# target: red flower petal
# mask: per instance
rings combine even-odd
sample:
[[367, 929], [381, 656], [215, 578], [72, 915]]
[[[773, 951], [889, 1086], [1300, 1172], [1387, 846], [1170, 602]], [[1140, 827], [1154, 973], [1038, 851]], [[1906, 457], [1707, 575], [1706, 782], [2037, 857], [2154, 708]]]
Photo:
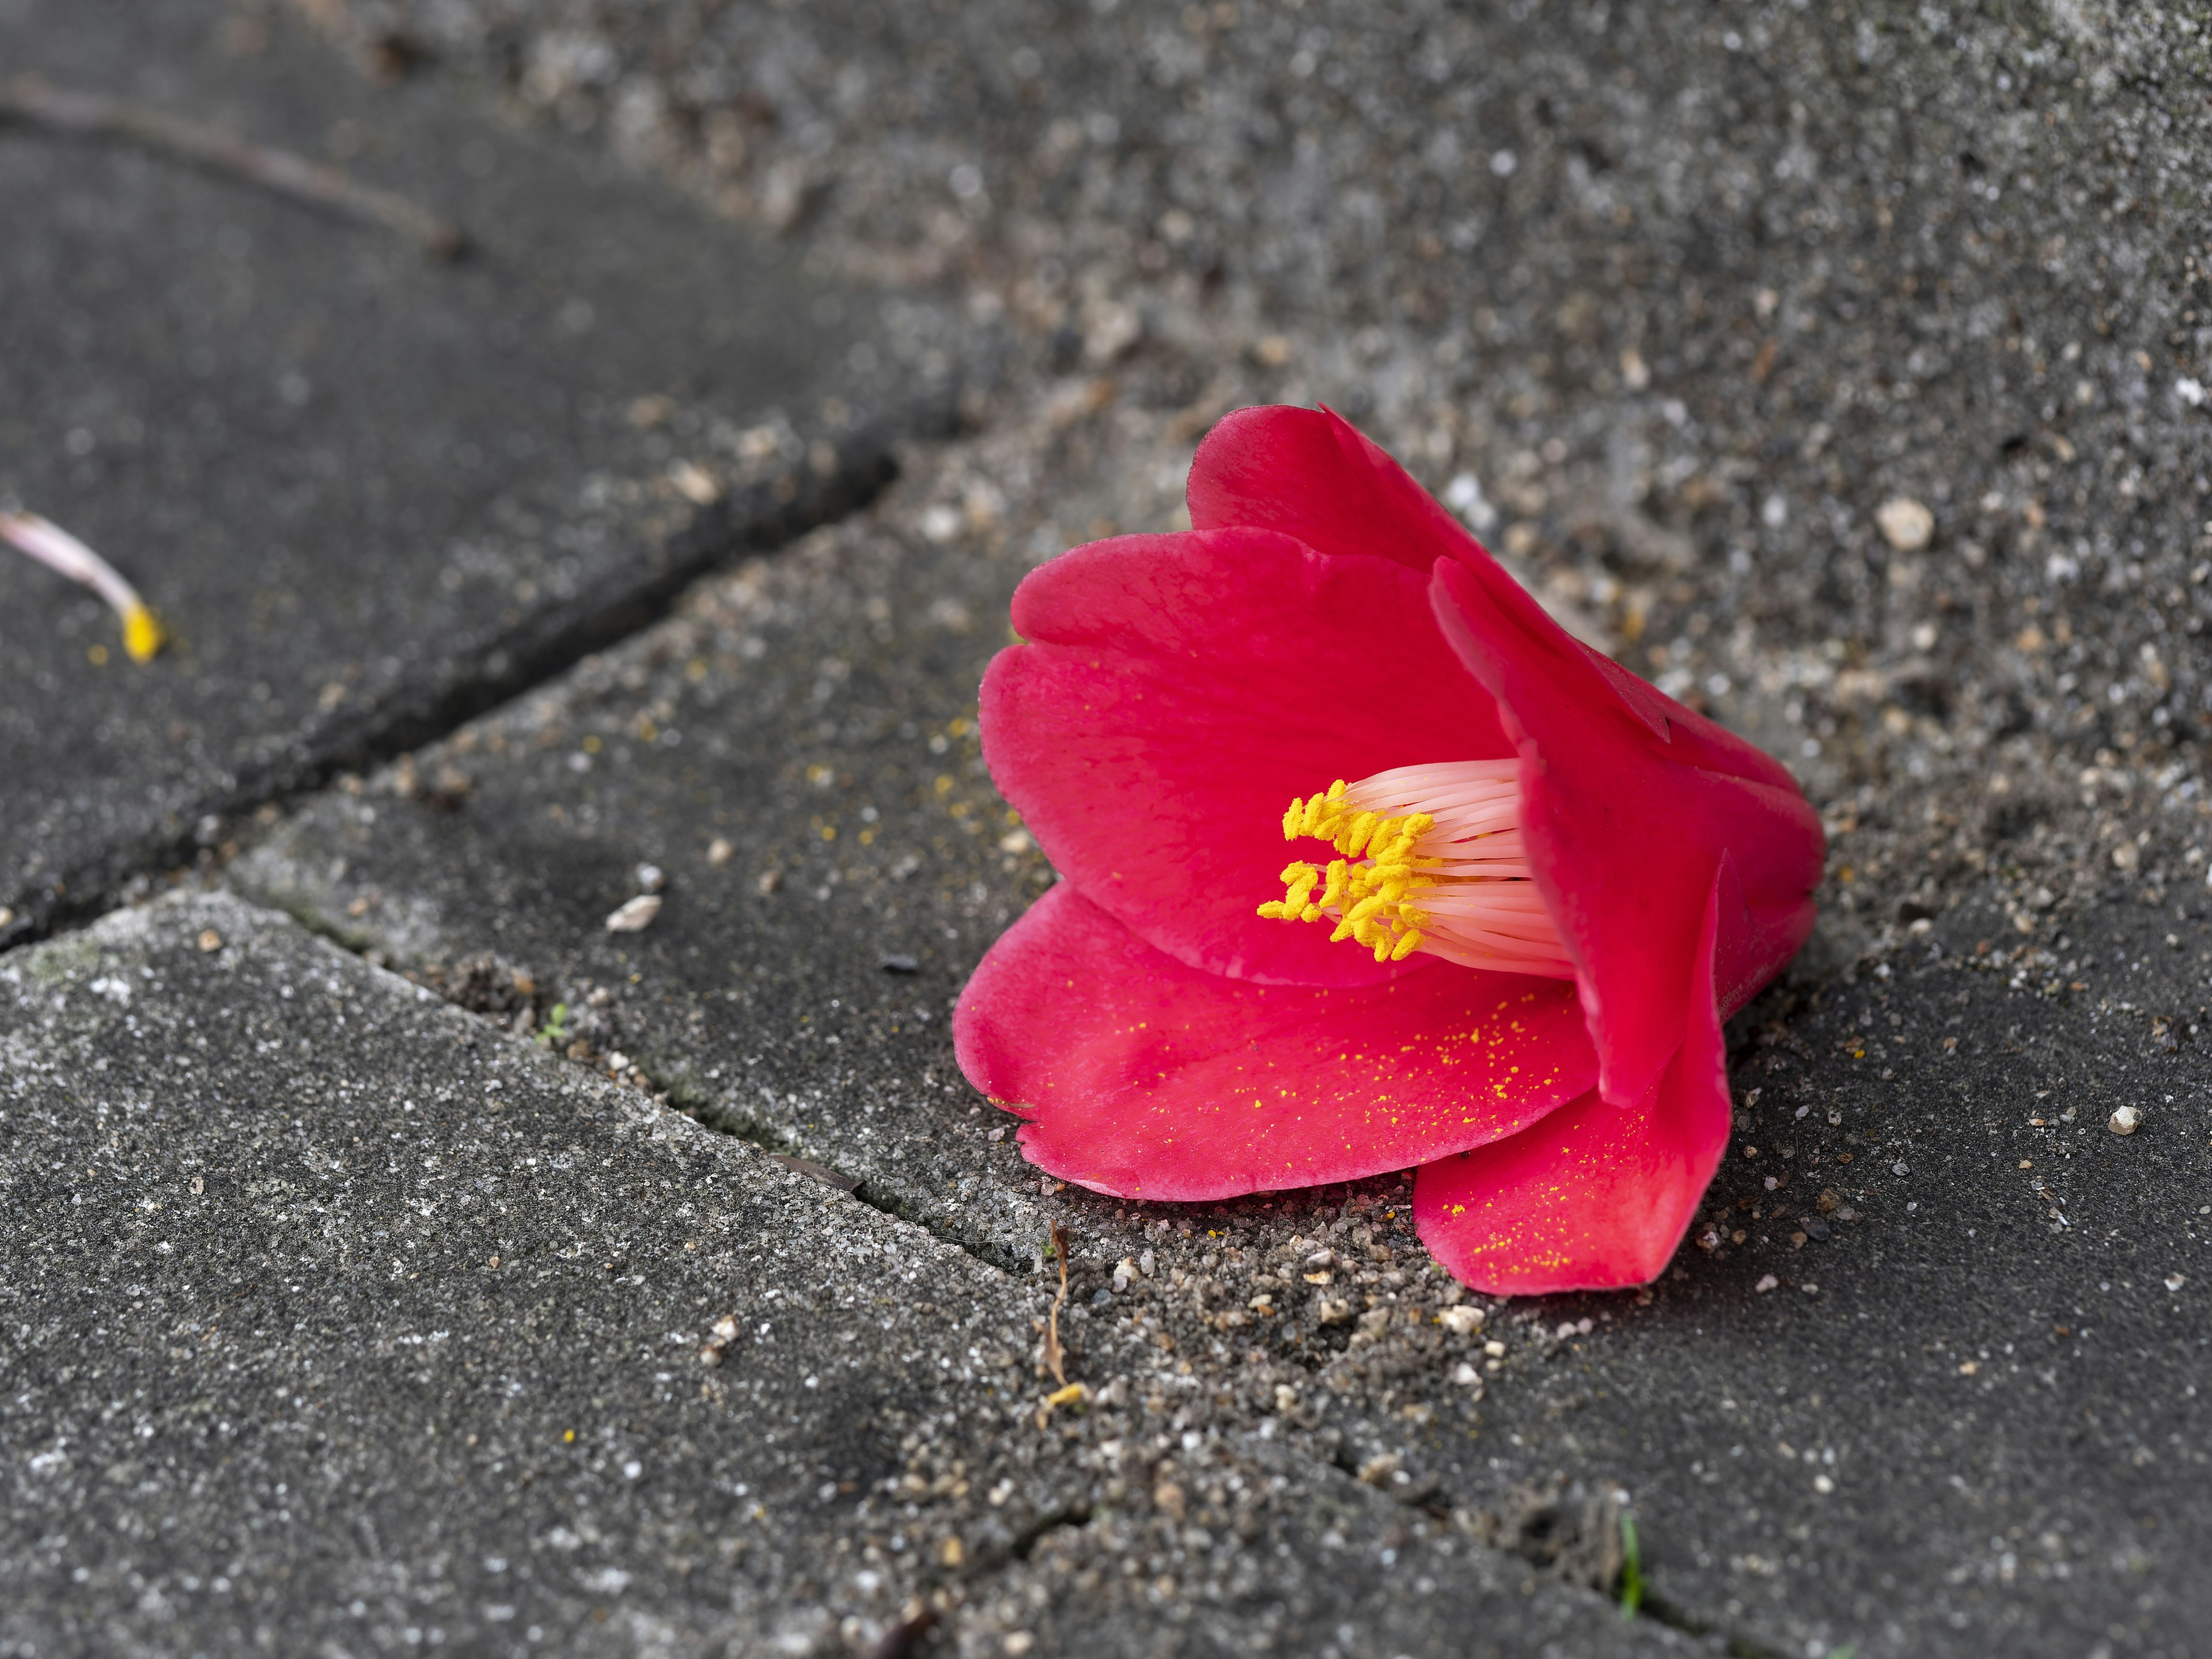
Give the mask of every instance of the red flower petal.
[[1261, 986], [1194, 969], [1154, 949], [1066, 883], [1050, 890], [993, 947], [962, 994], [954, 1027], [959, 1063], [973, 1085], [1030, 1119], [1019, 1135], [1028, 1158], [1056, 1176], [1102, 1191], [1149, 1199], [1194, 1200], [1352, 1179], [1405, 1167], [1514, 1133], [1589, 1087], [1596, 1066], [1566, 982], [1482, 973], [1445, 963], [1384, 985], [1355, 989]]
[[1416, 1177], [1413, 1209], [1419, 1234], [1433, 1255], [1457, 1278], [1491, 1294], [1526, 1294], [1621, 1287], [1649, 1282], [1663, 1269], [1686, 1230], [1718, 1164], [1729, 1131], [1730, 1107], [1713, 975], [1723, 914], [1739, 924], [1743, 912], [1731, 871], [1725, 867], [1709, 886], [1687, 991], [1688, 1026], [1680, 1047], [1648, 1095], [1632, 1107], [1614, 1106], [1592, 1091], [1515, 1137], [1422, 1167]]
[[1496, 567], [1438, 560], [1431, 594], [1440, 624], [1472, 672], [1493, 692], [1522, 754], [1522, 828], [1538, 882], [1573, 958], [1601, 1063], [1601, 1092], [1616, 1104], [1642, 1100], [1680, 1042], [1686, 1018], [1684, 965], [1717, 863], [1729, 852], [1748, 910], [1745, 926], [1730, 929], [1714, 970], [1724, 1013], [1732, 1012], [1785, 964], [1810, 933], [1824, 848], [1818, 817], [1778, 763], [1582, 647], [1542, 616]]
[[1283, 894], [1279, 872], [1300, 852], [1281, 836], [1281, 817], [1292, 797], [1393, 767], [1441, 759], [1503, 758], [1512, 754], [1491, 701], [1437, 630], [1425, 596], [1426, 575], [1383, 558], [1324, 556], [1279, 534], [1237, 531], [1121, 538], [1074, 550], [1032, 572], [1013, 599], [1013, 626], [1031, 642], [999, 653], [984, 678], [981, 708], [984, 752], [994, 777], [1057, 868], [1081, 891], [1156, 946], [1189, 965], [1261, 983], [1349, 986], [1379, 982], [1436, 965], [1418, 957], [1393, 968], [1351, 944], [1330, 945], [1328, 927], [1260, 919], [1256, 907]]
[[1278, 405], [1232, 411], [1212, 428], [1196, 452], [1186, 494], [1194, 530], [1238, 526], [1276, 530], [1326, 555], [1386, 556], [1426, 573], [1440, 555], [1481, 554], [1479, 544], [1384, 452], [1331, 411]]
[[1784, 767], [1568, 635], [1395, 461], [1331, 411], [1272, 407], [1238, 410], [1218, 423], [1199, 449], [1188, 486], [1193, 523], [1201, 528], [1234, 525], [1279, 530], [1327, 554], [1381, 554], [1407, 563], [1445, 560], [1431, 596], [1448, 638], [1498, 703], [1506, 729], [1523, 752], [1524, 825], [1539, 881], [1577, 965], [1607, 1100], [1634, 1103], [1646, 1094], [1680, 1041], [1684, 963], [1714, 865], [1723, 847], [1734, 852], [1753, 920], [1725, 945], [1717, 972], [1723, 1008], [1731, 1012], [1784, 965], [1810, 933], [1825, 848], [1817, 818]]

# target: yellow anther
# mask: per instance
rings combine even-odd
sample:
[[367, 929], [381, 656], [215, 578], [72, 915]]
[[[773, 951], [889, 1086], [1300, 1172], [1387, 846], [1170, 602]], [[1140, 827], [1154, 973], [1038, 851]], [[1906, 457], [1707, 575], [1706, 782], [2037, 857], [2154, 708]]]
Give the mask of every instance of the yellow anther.
[[132, 660], [141, 663], [148, 662], [159, 652], [165, 640], [165, 633], [159, 621], [149, 608], [142, 604], [129, 608], [123, 617], [125, 647]]
[[1374, 893], [1361, 900], [1345, 914], [1346, 923], [1356, 925], [1365, 921], [1387, 905], [1390, 902], [1382, 893]]
[[1569, 978], [1574, 969], [1552, 927], [1521, 842], [1516, 762], [1488, 759], [1397, 768], [1349, 785], [1339, 779], [1323, 792], [1292, 800], [1281, 819], [1287, 839], [1313, 838], [1328, 843], [1335, 854], [1322, 870], [1303, 861], [1284, 868], [1285, 896], [1258, 908], [1262, 917], [1331, 923], [1330, 942], [1352, 941], [1374, 951], [1376, 963], [1401, 962], [1419, 951], [1477, 969]]
[[1355, 941], [1375, 951], [1377, 960], [1402, 960], [1420, 946], [1425, 917], [1407, 902], [1411, 896], [1434, 884], [1422, 872], [1437, 861], [1416, 855], [1420, 839], [1435, 826], [1432, 816], [1420, 811], [1396, 817], [1357, 806], [1346, 798], [1346, 784], [1339, 779], [1325, 792], [1292, 801], [1282, 817], [1286, 839], [1316, 838], [1328, 842], [1341, 856], [1328, 861], [1325, 873], [1309, 862], [1296, 861], [1283, 868], [1284, 897], [1259, 906], [1259, 915], [1268, 919], [1336, 921], [1331, 939]]

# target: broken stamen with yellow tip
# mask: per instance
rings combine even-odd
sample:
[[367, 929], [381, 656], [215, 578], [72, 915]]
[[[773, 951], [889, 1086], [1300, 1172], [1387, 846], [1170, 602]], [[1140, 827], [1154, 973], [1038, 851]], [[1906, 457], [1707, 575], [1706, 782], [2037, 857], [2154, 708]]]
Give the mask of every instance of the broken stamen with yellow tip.
[[1522, 838], [1516, 762], [1501, 760], [1431, 764], [1392, 769], [1350, 785], [1340, 779], [1323, 793], [1291, 802], [1282, 820], [1285, 840], [1320, 839], [1342, 855], [1325, 866], [1294, 860], [1281, 872], [1285, 896], [1258, 907], [1262, 918], [1299, 921], [1334, 921], [1332, 941], [1352, 940], [1374, 951], [1376, 961], [1398, 961], [1421, 951], [1468, 967], [1571, 979], [1574, 970], [1534, 879]]
[[122, 623], [124, 647], [134, 662], [150, 661], [164, 643], [165, 633], [157, 617], [126, 580], [89, 547], [49, 520], [34, 514], [0, 511], [0, 538], [58, 573], [94, 590], [114, 610]]

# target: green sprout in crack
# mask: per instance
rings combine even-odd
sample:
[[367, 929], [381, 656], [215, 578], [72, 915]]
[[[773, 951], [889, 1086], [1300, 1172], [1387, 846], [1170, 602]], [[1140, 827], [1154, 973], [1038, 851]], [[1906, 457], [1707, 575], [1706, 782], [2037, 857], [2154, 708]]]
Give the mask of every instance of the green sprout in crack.
[[564, 1001], [553, 1005], [536, 1036], [536, 1041], [542, 1046], [555, 1048], [565, 1046], [568, 1039], [566, 1025], [569, 1008]]
[[1620, 1585], [1620, 1617], [1624, 1623], [1632, 1620], [1639, 1611], [1645, 1589], [1640, 1559], [1640, 1546], [1637, 1527], [1632, 1516], [1623, 1512], [1620, 1521], [1623, 1560]]

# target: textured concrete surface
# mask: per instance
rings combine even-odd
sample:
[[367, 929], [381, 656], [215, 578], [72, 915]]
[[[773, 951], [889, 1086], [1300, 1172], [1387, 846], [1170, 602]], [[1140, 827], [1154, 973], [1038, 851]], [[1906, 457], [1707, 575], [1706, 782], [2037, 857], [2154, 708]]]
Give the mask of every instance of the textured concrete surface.
[[822, 400], [850, 386], [848, 342], [865, 351], [889, 403], [922, 392], [923, 377], [892, 353], [925, 345], [753, 234], [704, 221], [676, 195], [589, 151], [514, 131], [436, 94], [377, 100], [339, 56], [297, 27], [272, 28], [213, 0], [150, 7], [12, 1], [0, 9], [0, 56], [62, 88], [108, 94], [339, 165], [459, 222], [476, 240], [468, 258], [441, 265], [404, 240], [158, 154], [11, 126], [0, 129], [0, 209], [12, 229], [0, 258], [0, 493], [71, 528], [135, 579], [176, 636], [149, 666], [128, 664], [101, 604], [9, 550], [0, 566], [0, 768], [12, 779], [0, 817], [0, 904], [28, 927], [59, 908], [94, 906], [137, 871], [227, 837], [221, 818], [330, 769], [437, 730], [654, 615], [682, 582], [737, 550], [772, 542], [873, 490], [888, 464], [878, 438], [824, 417]]
[[[1750, 1653], [2184, 1655], [2203, 1621], [2203, 1255], [2211, 1214], [2203, 770], [2206, 456], [2203, 35], [2195, 20], [2142, 8], [1370, 7], [793, 8], [552, 0], [298, 4], [373, 68], [428, 53], [428, 86], [491, 94], [512, 116], [606, 143], [847, 283], [886, 279], [957, 307], [1000, 375], [976, 436], [923, 450], [876, 507], [690, 594], [678, 615], [452, 737], [307, 802], [228, 866], [234, 884], [491, 1020], [483, 1040], [547, 1048], [806, 1165], [826, 1201], [911, 1221], [1045, 1306], [1053, 1224], [1069, 1235], [1068, 1374], [1121, 1395], [1048, 1419], [1081, 1474], [1036, 1481], [1036, 1513], [1090, 1481], [1092, 1518], [1042, 1534], [924, 1641], [978, 1656], [1047, 1642], [1132, 1653], [1266, 1637], [1455, 1651], [1476, 1630], [1517, 1653], [1547, 1638], [1479, 1613], [1420, 1624], [1440, 1547], [1570, 1620], [1573, 1585], [1617, 1594], [1632, 1516], [1652, 1617], [1606, 1631]], [[971, 696], [1014, 582], [1034, 561], [1111, 529], [1174, 528], [1190, 448], [1224, 410], [1269, 398], [1330, 400], [1402, 455], [1586, 635], [1790, 760], [1831, 830], [1821, 934], [1731, 1036], [1740, 1133], [1688, 1247], [1650, 1296], [1500, 1304], [1464, 1295], [1426, 1263], [1396, 1180], [1188, 1210], [1111, 1204], [1038, 1181], [950, 1066], [947, 999], [998, 929], [1050, 878], [975, 764]], [[951, 1449], [905, 1466], [956, 1529], [965, 1462]], [[1304, 1588], [1243, 1601], [1235, 1537]], [[660, 911], [642, 933], [608, 933], [606, 915], [655, 884]], [[1564, 1651], [1602, 1650], [1571, 1623], [1543, 1625]], [[1034, 1410], [1036, 1352], [1011, 1355]], [[820, 1635], [859, 1650], [883, 1622]]]
[[[1068, 1228], [1092, 1334], [1164, 1335], [1232, 1395], [1200, 1418], [1249, 1419], [1249, 1378], [1296, 1395], [1285, 1432], [1315, 1460], [1403, 1474], [1449, 1510], [1504, 1513], [1520, 1489], [1565, 1482], [1631, 1495], [1655, 1595], [1686, 1619], [1799, 1651], [2088, 1650], [2116, 1628], [2160, 1651], [2202, 1612], [2185, 1563], [2201, 1533], [2203, 1297], [2212, 1176], [2212, 1089], [2185, 1032], [2203, 1007], [2207, 939], [2197, 916], [2109, 894], [2043, 946], [2021, 945], [1997, 886], [1860, 956], [1824, 934], [1790, 980], [1738, 1022], [1739, 1139], [1677, 1268], [1650, 1296], [1489, 1306], [1480, 1338], [1437, 1329], [1449, 1293], [1409, 1234], [1395, 1182], [1216, 1206], [1125, 1206], [1039, 1181], [957, 1080], [944, 1024], [946, 994], [1042, 874], [976, 773], [960, 708], [983, 641], [930, 623], [1001, 569], [983, 539], [962, 560], [901, 529], [957, 485], [919, 463], [874, 513], [695, 595], [684, 615], [411, 764], [470, 773], [459, 809], [405, 799], [392, 772], [298, 814], [232, 868], [231, 880], [514, 1026], [544, 1030], [554, 1003], [594, 1011], [561, 1024], [583, 1064], [614, 1065], [712, 1123], [838, 1170], [866, 1196], [1010, 1268], [1030, 1267], [1054, 1220]], [[665, 877], [655, 923], [635, 935], [602, 927], [649, 862]], [[1320, 1244], [1366, 1263], [1343, 1291], [1310, 1292], [1292, 1267]], [[2105, 1127], [2121, 1104], [2144, 1114], [2133, 1136]]]
[[[831, 1652], [874, 1642], [931, 1599], [955, 1638], [975, 1651], [1339, 1651], [1440, 1650], [1474, 1628], [1497, 1653], [1627, 1654], [1672, 1650], [1672, 1632], [1622, 1625], [1604, 1599], [1561, 1585], [1346, 1479], [1212, 1433], [1151, 1442], [1146, 1389], [1182, 1385], [1167, 1358], [1130, 1343], [1092, 1352], [1095, 1408], [1044, 1413], [1028, 1364], [1035, 1289], [624, 1089], [593, 1080], [267, 914], [218, 896], [179, 896], [10, 956], [0, 971], [0, 1243], [10, 1265], [0, 1304], [9, 1399], [0, 1409], [0, 1650], [14, 1654], [326, 1651]], [[1127, 1514], [1131, 1469], [1188, 1470], [1188, 1499]], [[1392, 1569], [1401, 1555], [1427, 1587], [1408, 1597]], [[1179, 1574], [1200, 1592], [1178, 1601], [1156, 1581]]]

